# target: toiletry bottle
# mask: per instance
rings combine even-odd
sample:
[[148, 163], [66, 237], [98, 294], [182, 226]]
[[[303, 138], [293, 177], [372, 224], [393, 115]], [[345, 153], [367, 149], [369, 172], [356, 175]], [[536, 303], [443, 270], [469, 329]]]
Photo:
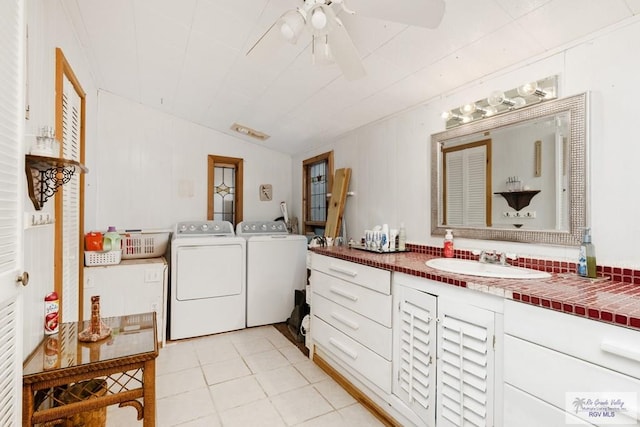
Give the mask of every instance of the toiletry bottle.
[[389, 250], [389, 229], [388, 224], [383, 224], [381, 234], [381, 248], [382, 252], [388, 252]]
[[590, 228], [585, 228], [583, 239], [579, 252], [579, 257], [577, 269], [577, 274], [584, 277], [596, 278], [596, 268], [595, 247], [591, 241]]
[[406, 232], [405, 228], [404, 223], [400, 223], [400, 228], [398, 234], [398, 250], [401, 251], [405, 251], [406, 249]]
[[446, 235], [445, 233], [443, 252], [444, 257], [449, 258], [453, 258], [454, 254], [454, 247], [452, 230], [450, 229], [446, 229]]
[[585, 245], [587, 277], [592, 278], [596, 278], [596, 262], [595, 247], [592, 241], [589, 228], [585, 229], [585, 234], [583, 238], [583, 245]]

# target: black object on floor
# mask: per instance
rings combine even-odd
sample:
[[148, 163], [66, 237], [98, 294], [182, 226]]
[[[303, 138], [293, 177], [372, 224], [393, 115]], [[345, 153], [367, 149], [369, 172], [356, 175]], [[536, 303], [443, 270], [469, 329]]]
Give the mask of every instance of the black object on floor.
[[283, 323], [279, 323], [272, 325], [291, 342], [298, 347], [298, 348], [307, 358], [309, 355], [309, 351], [304, 344], [304, 342], [301, 343], [296, 341], [296, 340], [291, 333], [288, 326], [286, 322], [281, 322]]

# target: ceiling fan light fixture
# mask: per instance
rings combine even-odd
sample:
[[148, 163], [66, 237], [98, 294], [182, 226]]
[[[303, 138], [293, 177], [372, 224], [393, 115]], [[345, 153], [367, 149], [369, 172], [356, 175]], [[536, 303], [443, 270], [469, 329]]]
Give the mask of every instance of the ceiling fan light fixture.
[[311, 18], [311, 23], [313, 27], [317, 30], [324, 30], [327, 25], [327, 16], [321, 7], [317, 7], [312, 11]]
[[280, 32], [285, 39], [292, 44], [296, 43], [303, 30], [306, 23], [305, 18], [302, 13], [298, 10], [292, 10], [284, 15], [281, 19], [280, 28]]

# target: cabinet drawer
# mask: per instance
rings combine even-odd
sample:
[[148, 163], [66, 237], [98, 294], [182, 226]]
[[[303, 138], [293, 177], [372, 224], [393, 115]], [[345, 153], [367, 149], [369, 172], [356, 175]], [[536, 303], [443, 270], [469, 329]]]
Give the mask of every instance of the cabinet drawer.
[[533, 396], [518, 389], [506, 384], [504, 388], [504, 426], [533, 427], [538, 427], [542, 426], [555, 427], [570, 425], [592, 426], [594, 425], [582, 420]]
[[312, 332], [315, 345], [319, 346], [346, 366], [352, 369], [365, 378], [373, 383], [387, 394], [391, 394], [391, 362], [385, 359], [351, 338], [339, 331], [316, 316], [313, 316]]
[[[601, 393], [612, 392], [614, 398], [616, 393], [621, 393], [625, 392], [636, 393], [640, 390], [640, 380], [619, 373], [511, 336], [506, 335], [504, 341], [504, 381], [563, 410], [567, 405], [567, 398], [574, 399], [577, 393]], [[633, 421], [629, 420], [625, 425], [640, 425]], [[616, 417], [624, 419], [624, 413], [617, 413]], [[636, 398], [640, 397], [637, 393]]]
[[541, 345], [640, 379], [640, 331], [634, 330], [559, 312], [512, 301], [505, 301], [504, 316], [506, 333]]
[[324, 273], [359, 285], [389, 295], [390, 293], [391, 273], [392, 272], [338, 259], [314, 254], [313, 263], [313, 269]]
[[312, 308], [313, 314], [360, 343], [386, 359], [391, 361], [392, 349], [392, 331], [388, 328], [327, 299], [320, 295], [316, 295]]
[[311, 284], [313, 292], [326, 298], [381, 324], [386, 327], [391, 328], [391, 313], [392, 297], [334, 277], [320, 272], [314, 271], [311, 278]]

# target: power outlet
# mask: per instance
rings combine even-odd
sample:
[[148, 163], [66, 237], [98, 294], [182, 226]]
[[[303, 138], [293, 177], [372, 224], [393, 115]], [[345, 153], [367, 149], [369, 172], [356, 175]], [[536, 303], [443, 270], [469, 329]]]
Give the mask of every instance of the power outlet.
[[152, 269], [145, 271], [145, 281], [146, 283], [159, 282], [162, 280], [162, 273], [163, 272]]

